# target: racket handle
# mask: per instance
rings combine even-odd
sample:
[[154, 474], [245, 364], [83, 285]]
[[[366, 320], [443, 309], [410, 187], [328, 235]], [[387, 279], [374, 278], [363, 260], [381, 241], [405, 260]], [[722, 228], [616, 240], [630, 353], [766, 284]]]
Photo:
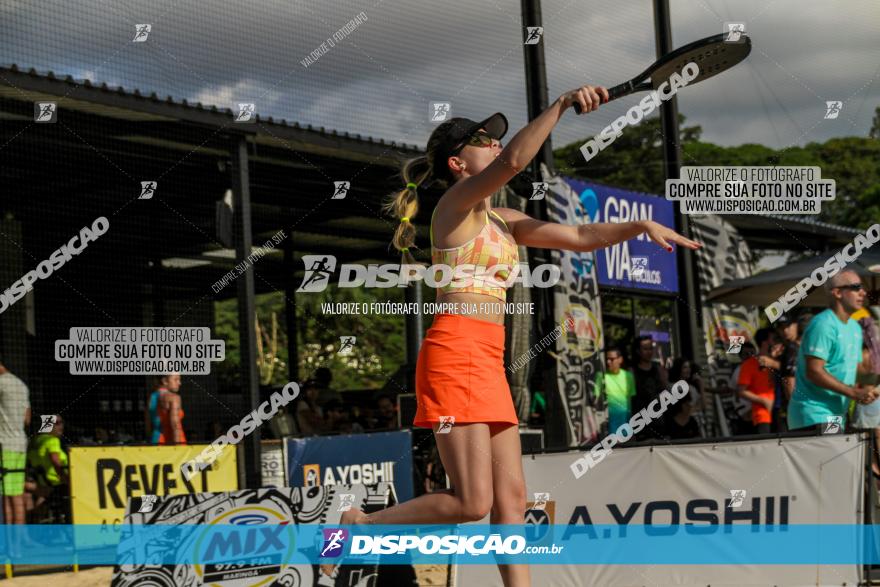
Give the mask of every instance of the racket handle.
[[[601, 102], [604, 104], [633, 92], [633, 85], [631, 81], [613, 87], [608, 90], [609, 98], [607, 102]], [[574, 102], [573, 106], [577, 114], [581, 114], [581, 107], [579, 102]]]

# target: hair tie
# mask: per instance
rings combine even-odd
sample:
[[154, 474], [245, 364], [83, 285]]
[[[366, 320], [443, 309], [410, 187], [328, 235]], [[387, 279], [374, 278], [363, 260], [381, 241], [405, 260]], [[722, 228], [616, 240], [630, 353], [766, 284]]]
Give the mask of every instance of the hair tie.
[[413, 183], [414, 182], [410, 182], [406, 184], [406, 186], [407, 188], [415, 190], [417, 189], [417, 184]]
[[407, 222], [409, 222], [409, 217], [405, 216], [400, 219], [400, 220], [402, 223]]

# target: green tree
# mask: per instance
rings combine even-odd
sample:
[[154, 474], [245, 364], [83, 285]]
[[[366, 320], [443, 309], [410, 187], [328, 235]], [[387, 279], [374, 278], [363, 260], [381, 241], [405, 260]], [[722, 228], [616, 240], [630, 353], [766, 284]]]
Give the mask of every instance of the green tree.
[[[819, 166], [823, 179], [835, 179], [836, 200], [823, 202], [819, 220], [840, 225], [865, 228], [877, 221], [880, 204], [880, 143], [876, 138], [858, 137], [833, 138], [823, 143], [810, 143], [805, 146], [776, 149], [756, 144], [748, 144], [726, 147], [700, 141], [701, 130], [699, 126], [686, 127], [684, 115], [679, 114], [681, 155], [682, 166]], [[587, 139], [579, 140], [554, 151], [558, 173], [627, 189], [657, 194], [665, 193], [661, 126], [659, 117], [652, 117], [633, 127], [627, 127], [613, 144], [586, 163], [579, 148]], [[870, 132], [871, 137], [880, 137], [880, 106]]]

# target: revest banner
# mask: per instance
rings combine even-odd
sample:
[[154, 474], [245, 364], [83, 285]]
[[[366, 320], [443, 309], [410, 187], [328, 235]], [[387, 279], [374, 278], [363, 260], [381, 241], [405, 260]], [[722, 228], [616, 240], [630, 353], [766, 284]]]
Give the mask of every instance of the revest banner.
[[220, 457], [209, 467], [195, 475], [188, 482], [181, 473], [180, 468], [183, 463], [196, 457], [208, 445], [188, 445], [184, 446], [115, 446], [71, 447], [69, 458], [73, 522], [77, 524], [106, 525], [109, 532], [118, 532], [118, 525], [122, 523], [129, 498], [150, 495], [160, 496], [237, 490], [238, 486], [236, 451], [234, 447], [225, 447]]
[[[567, 536], [589, 536], [597, 552], [619, 543], [607, 527], [597, 532], [595, 525], [652, 526], [660, 539], [674, 543], [677, 537], [698, 534], [723, 536], [727, 525], [775, 526], [862, 524], [865, 441], [858, 435], [831, 435], [722, 443], [615, 448], [601, 463], [576, 480], [570, 465], [584, 453], [574, 452], [527, 456], [522, 459], [529, 502], [526, 523], [535, 525], [536, 535], [544, 524], [570, 525], [554, 534], [554, 542], [564, 545]], [[680, 563], [687, 560], [688, 553], [674, 552], [679, 562], [664, 564], [531, 565], [533, 585], [622, 587], [635, 585], [714, 586], [774, 585], [778, 587], [860, 585], [861, 566], [853, 564], [816, 564], [788, 565], [758, 564], [744, 555], [740, 537], [723, 542], [729, 565]], [[484, 565], [459, 564], [456, 571], [457, 585], [501, 586], [497, 568]], [[534, 493], [549, 493], [539, 510], [532, 508]], [[489, 524], [488, 517], [477, 524]]]
[[392, 483], [399, 501], [407, 501], [414, 496], [412, 473], [412, 442], [410, 430], [376, 433], [287, 439], [287, 465], [288, 485], [292, 487], [349, 484], [363, 483], [369, 485], [384, 482]]

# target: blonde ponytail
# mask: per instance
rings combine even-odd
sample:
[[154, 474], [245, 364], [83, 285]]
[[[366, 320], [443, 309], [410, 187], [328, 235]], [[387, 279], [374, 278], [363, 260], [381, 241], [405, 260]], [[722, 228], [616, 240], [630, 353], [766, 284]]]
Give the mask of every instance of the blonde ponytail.
[[427, 156], [419, 156], [405, 162], [400, 174], [407, 186], [400, 191], [390, 194], [382, 209], [400, 221], [392, 240], [393, 246], [403, 254], [403, 264], [417, 264], [411, 249], [415, 247], [416, 231], [412, 221], [418, 212], [417, 188], [432, 174]]

